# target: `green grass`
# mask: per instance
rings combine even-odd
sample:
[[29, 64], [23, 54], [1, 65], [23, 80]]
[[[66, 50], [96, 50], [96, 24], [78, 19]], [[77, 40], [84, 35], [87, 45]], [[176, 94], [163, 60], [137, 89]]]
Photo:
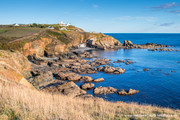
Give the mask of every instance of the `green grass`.
[[67, 36], [65, 31], [57, 32], [58, 31], [47, 30], [47, 34], [51, 35], [55, 37], [62, 42], [66, 44], [69, 44], [71, 41], [71, 39]]
[[20, 27], [12, 28], [14, 27], [10, 27], [8, 28], [0, 28], [0, 40], [1, 44], [2, 42], [4, 43], [12, 41], [16, 39], [32, 35], [41, 31], [41, 30], [45, 30], [41, 28], [24, 27]]

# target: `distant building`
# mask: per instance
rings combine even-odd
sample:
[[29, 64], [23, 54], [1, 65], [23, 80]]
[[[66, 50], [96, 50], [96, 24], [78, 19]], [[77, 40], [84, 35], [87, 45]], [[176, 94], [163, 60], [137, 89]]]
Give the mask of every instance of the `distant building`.
[[16, 23], [14, 24], [12, 25], [14, 26], [20, 26], [20, 25]]
[[72, 24], [67, 23], [69, 24], [65, 24], [62, 20], [59, 24], [61, 26], [70, 26]]
[[82, 43], [78, 45], [78, 48], [82, 48], [86, 47], [86, 43]]
[[62, 28], [59, 29], [61, 30], [65, 30], [66, 31], [68, 30], [64, 27]]
[[54, 29], [54, 27], [50, 26], [46, 29]]

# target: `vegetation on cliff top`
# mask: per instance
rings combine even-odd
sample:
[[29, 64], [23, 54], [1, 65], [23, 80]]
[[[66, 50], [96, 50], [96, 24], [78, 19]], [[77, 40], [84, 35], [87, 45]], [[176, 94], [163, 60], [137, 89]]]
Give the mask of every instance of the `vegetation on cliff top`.
[[10, 119], [23, 120], [28, 119], [32, 120], [59, 119], [68, 120], [66, 119], [73, 120], [100, 120], [104, 119], [113, 120], [130, 120], [128, 119], [136, 120], [134, 119], [143, 120], [151, 120], [170, 119], [174, 119], [180, 120], [180, 110], [172, 110], [167, 108], [163, 108], [155, 107], [147, 105], [138, 105], [133, 103], [129, 104], [120, 102], [118, 103], [113, 103], [101, 100], [86, 99], [78, 98], [73, 98], [69, 96], [64, 96], [57, 94], [52, 94], [30, 89], [19, 85], [11, 85], [7, 83], [0, 83], [0, 119], [6, 120]]

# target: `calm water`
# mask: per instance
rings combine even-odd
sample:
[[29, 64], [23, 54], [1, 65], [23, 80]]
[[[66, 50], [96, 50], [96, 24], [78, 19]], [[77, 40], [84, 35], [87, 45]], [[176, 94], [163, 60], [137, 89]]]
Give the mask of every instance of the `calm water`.
[[[120, 67], [126, 69], [126, 73], [118, 75], [111, 74], [107, 74], [100, 72], [96, 74], [87, 74], [95, 79], [96, 78], [104, 77], [105, 81], [100, 83], [95, 83], [95, 87], [101, 86], [105, 86], [105, 87], [109, 86], [113, 87], [117, 89], [123, 89], [127, 90], [130, 88], [140, 90], [140, 92], [134, 95], [130, 96], [120, 96], [116, 94], [103, 95], [99, 95], [99, 97], [102, 97], [107, 100], [111, 101], [115, 101], [134, 102], [142, 104], [149, 104], [158, 106], [176, 108], [180, 109], [180, 52], [173, 51], [173, 52], [164, 51], [162, 52], [157, 52], [149, 51], [145, 49], [122, 49], [115, 51], [90, 51], [95, 55], [99, 55], [100, 57], [112, 59], [112, 62], [121, 59], [129, 59], [132, 61], [137, 61], [134, 64], [126, 65], [123, 63], [113, 63], [112, 66], [116, 67]], [[118, 39], [122, 44], [124, 40], [130, 40], [136, 44], [144, 44], [150, 42], [161, 44], [171, 45], [175, 49], [180, 49], [180, 34], [106, 34], [112, 36], [117, 39]], [[149, 68], [149, 71], [145, 72], [142, 70], [145, 68]], [[93, 90], [89, 90], [88, 93], [93, 94]], [[80, 85], [84, 83], [76, 83]], [[172, 70], [177, 72], [171, 72]]]

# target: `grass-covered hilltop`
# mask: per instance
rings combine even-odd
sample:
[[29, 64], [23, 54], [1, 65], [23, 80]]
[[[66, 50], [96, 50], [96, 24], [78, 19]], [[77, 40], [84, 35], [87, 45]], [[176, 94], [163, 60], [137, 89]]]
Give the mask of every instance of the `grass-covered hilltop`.
[[[93, 55], [88, 52], [83, 52], [76, 49], [81, 48], [85, 48], [85, 47], [104, 50], [111, 49], [115, 50], [121, 48], [152, 49], [156, 49], [160, 47], [166, 47], [168, 46], [157, 44], [149, 43], [142, 45], [136, 45], [126, 39], [122, 45], [116, 38], [99, 33], [87, 32], [80, 28], [70, 25], [48, 24], [35, 24], [23, 25], [0, 25], [0, 120], [137, 120], [180, 120], [180, 110], [148, 105], [141, 105], [134, 103], [125, 103], [120, 101], [114, 102], [109, 102], [97, 97], [87, 94], [87, 90], [92, 89], [94, 90], [94, 94], [109, 94], [132, 95], [142, 91], [130, 89], [129, 91], [120, 91], [111, 87], [99, 87], [95, 88], [94, 85], [105, 80], [101, 78], [93, 80], [90, 76], [84, 76], [81, 74], [94, 74], [96, 71], [114, 74], [123, 74], [126, 70], [118, 67], [116, 68], [109, 66], [111, 60]], [[80, 87], [76, 85], [76, 81], [82, 81], [84, 84]], [[130, 64], [134, 62], [128, 61], [114, 61], [117, 62], [123, 62], [127, 64]], [[94, 58], [93, 62], [83, 58]]]

